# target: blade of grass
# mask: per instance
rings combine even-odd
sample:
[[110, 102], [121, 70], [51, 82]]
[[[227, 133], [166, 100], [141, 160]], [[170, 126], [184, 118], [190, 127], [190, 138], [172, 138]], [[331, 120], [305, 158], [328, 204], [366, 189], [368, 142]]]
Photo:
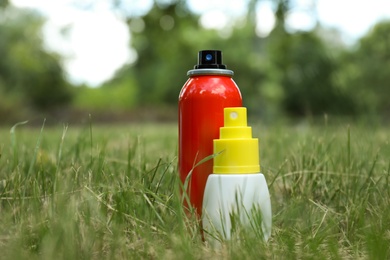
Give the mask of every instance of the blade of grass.
[[57, 184], [57, 179], [60, 168], [60, 164], [62, 156], [63, 146], [64, 140], [67, 132], [68, 126], [69, 125], [64, 125], [63, 132], [62, 134], [60, 143], [58, 151], [57, 160], [56, 168], [55, 177], [53, 185], [53, 195], [56, 190]]
[[271, 188], [275, 181], [279, 176], [281, 173], [283, 168], [286, 164], [288, 162], [286, 159], [279, 168], [278, 172], [277, 173], [268, 186], [269, 190]]
[[144, 190], [140, 190], [140, 194], [141, 193], [148, 204], [152, 209], [155, 214], [163, 226], [165, 223], [160, 215], [157, 211], [153, 204], [152, 203], [149, 199], [147, 195], [142, 191]]
[[11, 143], [11, 147], [13, 152], [13, 158], [12, 171], [15, 169], [18, 164], [18, 155], [17, 140], [15, 130], [16, 132], [16, 127], [20, 125], [23, 125], [28, 123], [28, 121], [22, 121], [24, 122], [19, 122], [14, 125], [10, 130]]
[[59, 168], [59, 165], [62, 157], [63, 145], [66, 134], [68, 129], [68, 125], [64, 125], [63, 132], [61, 138], [60, 144], [57, 157], [57, 163], [56, 167], [57, 167], [56, 171], [58, 172]]
[[157, 194], [160, 187], [163, 179], [167, 172], [169, 168], [173, 163], [174, 160], [172, 160], [166, 167], [163, 172], [156, 186], [156, 188], [155, 193]]
[[192, 169], [191, 169], [186, 178], [184, 183], [184, 187], [185, 191], [187, 191], [189, 183], [190, 180], [193, 173], [193, 170], [198, 166], [214, 158], [223, 152], [225, 151], [223, 150], [219, 152], [208, 156], [204, 158], [194, 165]]
[[28, 176], [30, 176], [31, 175], [33, 171], [33, 167], [35, 166], [37, 156], [40, 146], [43, 132], [46, 120], [46, 117], [43, 121], [42, 127], [41, 128], [40, 133], [38, 137], [37, 142], [35, 146], [34, 153], [32, 159], [30, 163], [30, 166], [28, 172]]
[[93, 160], [93, 142], [92, 127], [92, 117], [90, 113], [89, 115], [89, 122], [90, 138], [90, 167], [92, 166]]
[[162, 159], [160, 157], [159, 159], [156, 166], [155, 166], [151, 179], [148, 184], [148, 189], [151, 190], [151, 186], [156, 175], [159, 167], [161, 163]]

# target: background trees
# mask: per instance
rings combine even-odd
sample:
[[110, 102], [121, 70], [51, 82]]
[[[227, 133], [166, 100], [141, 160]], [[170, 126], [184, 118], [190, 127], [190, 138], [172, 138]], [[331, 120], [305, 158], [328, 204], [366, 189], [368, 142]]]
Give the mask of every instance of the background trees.
[[28, 107], [40, 110], [46, 110], [66, 103], [70, 101], [72, 96], [72, 91], [69, 85], [64, 78], [64, 73], [60, 61], [60, 57], [45, 50], [42, 40], [41, 33], [41, 28], [44, 21], [42, 17], [35, 12], [7, 7], [1, 9], [0, 29], [0, 111], [8, 110], [21, 110], [21, 107]]
[[186, 78], [186, 71], [182, 68], [191, 68], [194, 64], [194, 60], [195, 54], [194, 49], [198, 46], [203, 45], [202, 41], [203, 36], [200, 29], [196, 16], [191, 14], [189, 10], [182, 3], [178, 2], [174, 4], [162, 5], [155, 4], [148, 14], [144, 17], [128, 18], [127, 22], [133, 38], [132, 43], [132, 47], [137, 51], [138, 59], [133, 66], [128, 66], [128, 70], [121, 70], [121, 75], [117, 75], [125, 78], [129, 70], [133, 70], [138, 86], [138, 102], [146, 104], [172, 104], [176, 102], [181, 83], [185, 82]]
[[360, 39], [356, 49], [346, 51], [339, 61], [340, 65], [340, 69], [337, 74], [340, 84], [344, 89], [348, 89], [351, 96], [355, 102], [356, 106], [360, 113], [379, 114], [389, 116], [390, 106], [389, 95], [390, 97], [390, 21], [384, 21], [377, 24], [367, 35]]
[[[47, 111], [62, 105], [67, 105], [91, 109], [133, 109], [139, 106], [176, 106], [178, 94], [187, 77], [185, 73], [195, 65], [197, 52], [202, 49], [221, 49], [224, 54], [224, 63], [235, 72], [234, 78], [240, 88], [244, 98], [244, 103], [254, 114], [271, 119], [277, 116], [321, 116], [325, 113], [337, 115], [388, 115], [390, 104], [387, 98], [390, 89], [387, 85], [390, 67], [390, 23], [385, 21], [380, 23], [354, 46], [348, 48], [339, 44], [331, 37], [326, 38], [328, 31], [319, 24], [310, 31], [290, 31], [286, 29], [286, 16], [293, 7], [293, 2], [286, 0], [275, 0], [276, 26], [268, 36], [263, 39], [256, 34], [256, 6], [259, 1], [249, 1], [247, 15], [234, 19], [222, 30], [203, 28], [199, 22], [200, 16], [192, 12], [185, 1], [174, 0], [170, 1], [155, 0], [152, 8], [146, 14], [139, 16], [122, 13], [131, 34], [131, 46], [138, 55], [134, 63], [123, 66], [112, 79], [104, 83], [102, 87], [95, 89], [71, 87], [65, 78], [61, 63], [61, 57], [46, 50], [43, 43], [41, 32], [44, 19], [33, 11], [19, 10], [9, 5], [7, 1], [0, 1], [0, 119], [21, 106], [41, 111]], [[119, 13], [124, 3], [113, 1], [113, 5]]]
[[[338, 68], [338, 58], [331, 49], [327, 48], [322, 39], [318, 36], [319, 26], [314, 31], [290, 33], [286, 31], [285, 17], [291, 6], [290, 1], [281, 0], [275, 1], [277, 24], [271, 34], [266, 38], [260, 38], [255, 34], [256, 21], [254, 12], [257, 1], [250, 1], [247, 15], [231, 26], [229, 33], [222, 34], [215, 30], [206, 30], [198, 24], [199, 17], [189, 11], [183, 1], [173, 1], [169, 4], [162, 5], [157, 1], [149, 13], [143, 17], [129, 18], [128, 23], [133, 36], [132, 46], [138, 53], [138, 60], [132, 65], [127, 66], [127, 73], [134, 70], [138, 85], [138, 100], [142, 103], [162, 103], [175, 105], [180, 88], [187, 78], [185, 72], [194, 66], [197, 52], [202, 49], [221, 49], [225, 54], [225, 62], [229, 68], [235, 71], [234, 79], [238, 83], [244, 98], [244, 105], [254, 112], [266, 117], [283, 114], [296, 116], [321, 115], [325, 113], [338, 114], [356, 114], [355, 106], [346, 88], [340, 88], [334, 78]], [[124, 69], [116, 77], [124, 78]], [[138, 30], [141, 23], [142, 30]]]

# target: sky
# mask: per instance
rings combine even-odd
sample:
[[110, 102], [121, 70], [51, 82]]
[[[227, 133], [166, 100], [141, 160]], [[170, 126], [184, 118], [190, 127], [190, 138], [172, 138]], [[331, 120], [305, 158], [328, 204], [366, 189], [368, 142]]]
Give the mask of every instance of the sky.
[[[121, 14], [113, 12], [109, 7], [110, 0], [93, 1], [93, 7], [83, 6], [79, 3], [87, 3], [92, 1], [62, 0], [11, 0], [12, 5], [23, 8], [32, 8], [41, 12], [47, 19], [43, 29], [44, 42], [47, 49], [57, 52], [64, 56], [64, 67], [70, 82], [77, 84], [85, 84], [95, 87], [112, 77], [117, 69], [125, 64], [134, 62], [137, 58], [137, 54], [133, 49], [129, 48], [131, 39], [127, 26], [123, 21]], [[360, 37], [367, 33], [374, 24], [383, 19], [390, 19], [390, 0], [292, 0], [295, 7], [290, 13], [287, 19], [289, 30], [310, 30], [315, 24], [315, 16], [323, 26], [336, 28], [341, 32], [346, 43], [352, 44]], [[200, 22], [205, 28], [222, 28], [236, 17], [245, 14], [247, 1], [239, 0], [188, 0], [188, 4], [191, 10], [197, 14], [201, 15]], [[275, 23], [275, 19], [272, 11], [273, 6], [270, 1], [260, 1], [256, 9], [257, 17], [257, 24], [256, 33], [263, 38], [271, 31]], [[122, 0], [125, 13], [133, 15], [143, 15], [151, 8], [153, 0]], [[316, 2], [316, 7], [312, 8], [314, 2]]]

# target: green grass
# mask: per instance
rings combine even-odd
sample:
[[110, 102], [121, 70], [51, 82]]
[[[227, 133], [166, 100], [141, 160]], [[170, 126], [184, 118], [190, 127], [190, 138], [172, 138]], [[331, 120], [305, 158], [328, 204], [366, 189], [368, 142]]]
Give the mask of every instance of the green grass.
[[202, 242], [197, 223], [193, 217], [186, 216], [182, 209], [177, 172], [177, 125], [144, 124], [140, 125], [104, 126], [89, 124], [82, 126], [46, 126], [34, 128], [26, 124], [16, 126], [11, 133], [9, 127], [0, 130], [0, 258], [11, 259], [204, 259], [224, 258], [231, 259], [258, 259], [262, 258], [291, 259], [301, 258], [318, 259], [354, 259], [358, 258], [389, 259], [390, 229], [390, 156], [389, 133], [385, 127], [372, 127], [342, 124], [337, 125], [263, 126], [254, 126], [254, 136], [260, 138], [261, 168], [266, 177], [270, 189], [273, 211], [273, 226], [272, 235], [268, 243], [243, 232], [239, 240], [228, 241], [220, 249], [214, 249]]

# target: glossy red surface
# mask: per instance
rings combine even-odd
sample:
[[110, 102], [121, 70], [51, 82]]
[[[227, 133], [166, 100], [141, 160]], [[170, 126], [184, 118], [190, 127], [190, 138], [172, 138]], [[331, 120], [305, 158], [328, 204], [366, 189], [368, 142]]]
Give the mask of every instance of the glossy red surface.
[[[223, 124], [223, 109], [226, 107], [238, 107], [242, 106], [242, 98], [239, 90], [232, 78], [228, 76], [212, 75], [202, 75], [190, 77], [181, 90], [179, 97], [179, 175], [183, 184], [191, 169], [200, 161], [213, 153], [213, 139], [219, 138], [219, 129]], [[188, 188], [188, 192], [191, 204], [196, 208], [198, 216], [201, 216], [204, 190], [207, 179], [212, 172], [213, 160], [211, 159], [195, 168], [192, 174], [190, 183]]]

